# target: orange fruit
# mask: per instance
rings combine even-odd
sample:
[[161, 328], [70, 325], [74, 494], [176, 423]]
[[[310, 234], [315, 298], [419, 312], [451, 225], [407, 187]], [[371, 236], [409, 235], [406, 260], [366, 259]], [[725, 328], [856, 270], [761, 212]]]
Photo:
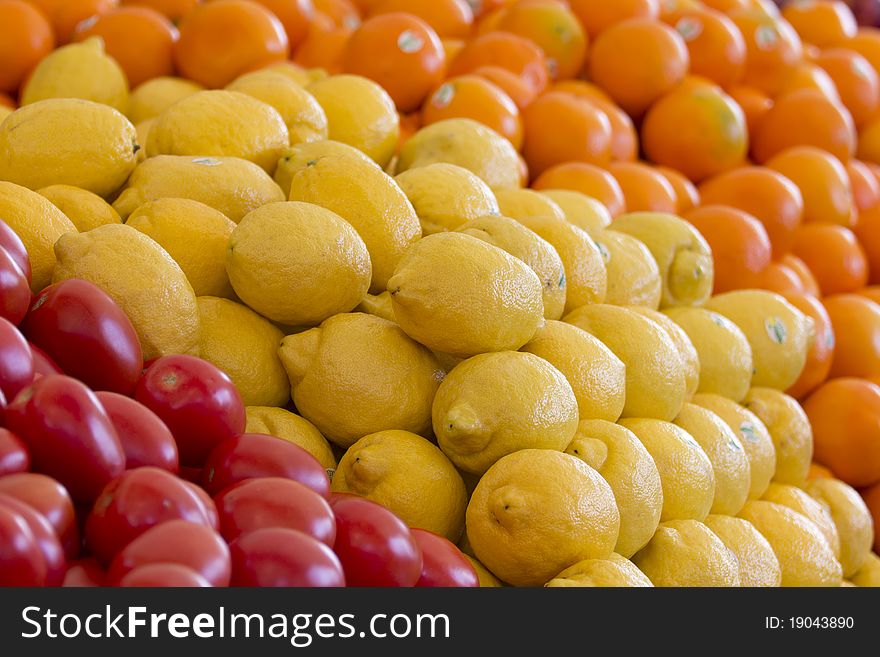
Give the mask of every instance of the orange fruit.
[[394, 12], [403, 12], [420, 18], [433, 28], [440, 38], [466, 39], [470, 34], [474, 19], [474, 13], [470, 5], [464, 0], [381, 0], [369, 12], [369, 17]]
[[802, 43], [794, 29], [785, 21], [769, 15], [759, 9], [734, 9], [729, 15], [740, 31], [746, 43], [746, 67], [743, 82], [764, 92], [771, 96], [775, 96], [801, 60], [803, 53]]
[[806, 293], [803, 282], [795, 271], [786, 264], [780, 261], [770, 262], [768, 267], [755, 278], [753, 282], [754, 287], [758, 289], [766, 290], [780, 294], [801, 294]]
[[552, 84], [549, 90], [554, 91], [564, 91], [592, 101], [596, 100], [614, 104], [612, 98], [602, 89], [593, 83], [583, 80], [564, 80], [558, 81]]
[[716, 85], [698, 83], [682, 85], [659, 99], [646, 114], [641, 134], [644, 151], [653, 162], [676, 169], [696, 183], [741, 165], [748, 151], [748, 133], [744, 114], [738, 105]]
[[794, 273], [799, 280], [804, 293], [810, 296], [817, 297], [821, 296], [821, 291], [815, 276], [803, 260], [797, 256], [791, 253], [787, 253], [780, 259], [779, 264], [783, 265]]
[[834, 476], [830, 469], [815, 462], [812, 462], [808, 471], [807, 480], [830, 478], [834, 478]]
[[34, 67], [38, 64], [40, 60], [52, 51], [54, 44], [52, 27], [42, 13], [31, 5], [19, 0], [1, 0], [0, 5], [0, 63], [0, 92], [15, 93]]
[[7, 93], [0, 92], [0, 106], [10, 107], [8, 108], [16, 109], [17, 105], [13, 98], [6, 94]]
[[850, 376], [866, 378], [880, 376], [880, 305], [862, 296], [854, 294], [841, 294], [822, 299], [834, 328], [836, 342], [835, 351], [829, 376], [833, 378]]
[[869, 279], [872, 284], [880, 284], [880, 204], [860, 212], [854, 231], [863, 249], [868, 263], [869, 273]]
[[590, 78], [610, 95], [614, 101], [633, 117], [641, 116], [651, 104], [683, 80], [688, 71], [689, 57], [685, 42], [675, 30], [659, 21], [645, 18], [634, 18], [612, 26], [598, 36], [590, 54], [589, 64]]
[[642, 18], [655, 19], [659, 16], [660, 0], [569, 0], [570, 7], [587, 32], [590, 38], [594, 38], [611, 26], [632, 18]]
[[561, 189], [577, 191], [596, 199], [604, 205], [613, 218], [627, 211], [624, 195], [620, 185], [612, 174], [605, 170], [596, 166], [580, 162], [569, 162], [549, 168], [533, 181], [532, 188], [536, 190]]
[[655, 169], [645, 164], [637, 162], [613, 162], [608, 168], [619, 184], [623, 192], [627, 212], [637, 212], [642, 211], [675, 213], [678, 206], [678, 200], [673, 187], [662, 174]]
[[103, 39], [106, 53], [117, 61], [125, 73], [130, 85], [135, 87], [145, 81], [160, 76], [174, 75], [173, 49], [180, 33], [170, 20], [162, 14], [146, 7], [131, 6], [119, 8], [80, 23], [72, 37], [75, 42], [98, 35]]
[[[314, 0], [315, 15], [321, 14], [332, 21], [335, 27], [340, 28], [355, 29], [361, 24], [361, 16], [359, 11], [355, 5], [349, 0]], [[313, 22], [315, 18], [313, 15]]]
[[345, 27], [337, 27], [331, 18], [317, 13], [315, 19], [311, 25], [307, 36], [297, 49], [293, 58], [293, 62], [305, 68], [323, 68], [329, 75], [341, 74], [344, 51], [353, 29]]
[[874, 532], [873, 551], [876, 553], [880, 552], [880, 483], [871, 486], [861, 491], [862, 497], [872, 516], [874, 528]]
[[[516, 1], [517, 0], [468, 0], [476, 18], [484, 17], [487, 14], [494, 12], [507, 6]], [[363, 1], [370, 1], [374, 2], [377, 0], [360, 0]]]
[[821, 47], [826, 47], [836, 45], [848, 38], [855, 36], [857, 29], [857, 24], [852, 12], [842, 1], [811, 1], [791, 2], [782, 10], [782, 15], [795, 29], [803, 41]]
[[200, 5], [187, 15], [180, 24], [180, 37], [174, 47], [174, 61], [179, 72], [184, 76], [210, 88], [223, 87], [242, 74], [260, 67], [287, 59], [289, 52], [287, 35], [280, 21], [268, 10], [259, 4], [242, 0], [218, 0]]
[[610, 152], [612, 160], [625, 161], [633, 161], [638, 157], [639, 143], [638, 135], [632, 120], [624, 111], [591, 84], [580, 80], [565, 80], [551, 86], [550, 91], [562, 91], [573, 94], [586, 100], [604, 113], [610, 122], [612, 135]]
[[457, 39], [441, 38], [441, 44], [443, 48], [445, 59], [447, 63], [456, 57], [459, 52], [464, 48], [466, 42], [462, 39]]
[[702, 4], [707, 7], [728, 14], [737, 10], [748, 9], [753, 6], [751, 0], [702, 0]]
[[460, 75], [472, 72], [482, 66], [499, 66], [519, 75], [538, 94], [548, 85], [549, 74], [544, 53], [539, 47], [526, 38], [503, 32], [491, 32], [469, 41], [449, 66], [449, 75]]
[[880, 304], [880, 285], [870, 285], [866, 287], [856, 291], [853, 293], [858, 295]]
[[868, 280], [868, 266], [865, 254], [852, 231], [842, 226], [827, 224], [810, 224], [799, 227], [794, 236], [793, 253], [803, 261], [814, 275], [819, 285], [821, 292], [824, 296], [854, 291], [865, 286]]
[[849, 226], [853, 224], [853, 195], [847, 171], [840, 161], [832, 155], [817, 148], [803, 146], [785, 150], [766, 162], [766, 166], [784, 175], [798, 186], [803, 196], [804, 204], [804, 223], [827, 223]]
[[828, 99], [841, 104], [840, 95], [832, 78], [823, 68], [812, 62], [801, 62], [788, 78], [780, 91], [780, 95], [804, 89], [810, 89], [820, 92]]
[[866, 59], [854, 51], [844, 48], [831, 48], [822, 51], [815, 63], [826, 71], [833, 81], [843, 104], [849, 111], [856, 126], [860, 127], [874, 117], [880, 107], [880, 80], [878, 74]]
[[521, 110], [534, 100], [537, 94], [524, 79], [510, 71], [499, 66], [483, 66], [475, 69], [471, 72], [491, 82], [504, 91], [517, 106]]
[[815, 460], [830, 469], [836, 477], [853, 486], [860, 487], [872, 485], [880, 480], [880, 387], [873, 383], [853, 378], [840, 378], [826, 383], [817, 389], [804, 403], [804, 408], [813, 428]]
[[148, 7], [164, 15], [175, 23], [195, 8], [203, 0], [120, 0], [119, 4], [123, 6], [131, 5]]
[[865, 163], [858, 160], [852, 159], [845, 165], [850, 184], [856, 210], [860, 213], [876, 206], [880, 201], [880, 184], [869, 167]]
[[517, 150], [521, 147], [523, 138], [523, 126], [517, 106], [501, 89], [484, 78], [474, 75], [465, 75], [450, 79], [435, 90], [426, 100], [422, 108], [421, 114], [423, 126], [452, 118], [471, 118], [491, 128], [509, 140]]
[[833, 328], [828, 312], [817, 298], [808, 294], [798, 293], [789, 293], [784, 295], [787, 300], [807, 316], [813, 320], [814, 332], [814, 337], [808, 349], [806, 363], [798, 379], [785, 393], [800, 400], [811, 392], [828, 378], [834, 351], [835, 339]]
[[880, 116], [871, 121], [861, 128], [858, 138], [857, 152], [856, 154], [858, 158], [872, 164], [880, 164]]
[[880, 75], [880, 29], [873, 27], [860, 27], [855, 35], [841, 43], [839, 45], [854, 51], [863, 56]]
[[735, 85], [726, 90], [730, 96], [740, 107], [744, 114], [749, 135], [754, 134], [758, 129], [763, 119], [772, 107], [773, 103], [771, 98], [759, 90], [745, 85]]
[[758, 220], [743, 211], [728, 206], [716, 205], [703, 205], [684, 214], [683, 218], [693, 225], [703, 236], [711, 247], [714, 264], [714, 283], [713, 294], [751, 287], [758, 276], [767, 268], [771, 261], [771, 244], [765, 228]]
[[315, 10], [313, 0], [252, 0], [262, 5], [275, 15], [281, 23], [288, 37], [289, 46], [292, 51], [305, 39], [308, 33], [310, 24], [314, 18]]
[[662, 166], [654, 168], [664, 176], [673, 188], [675, 192], [677, 200], [677, 213], [681, 214], [686, 212], [699, 205], [700, 205], [700, 199], [699, 192], [695, 185], [677, 170]]
[[746, 53], [746, 45], [739, 28], [725, 15], [717, 11], [698, 7], [677, 10], [663, 15], [663, 21], [672, 26], [683, 38], [688, 48], [690, 59], [690, 73], [705, 77], [721, 86], [726, 87], [739, 81], [745, 73]]
[[30, 4], [42, 10], [52, 26], [56, 43], [62, 45], [69, 42], [77, 25], [90, 17], [107, 13], [118, 6], [120, 0], [27, 0]]

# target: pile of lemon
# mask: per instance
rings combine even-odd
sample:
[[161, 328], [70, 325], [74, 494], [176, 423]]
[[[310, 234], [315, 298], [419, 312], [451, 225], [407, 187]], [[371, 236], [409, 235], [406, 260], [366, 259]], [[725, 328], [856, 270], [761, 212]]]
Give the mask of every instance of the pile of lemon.
[[742, 586], [875, 584], [880, 583], [880, 560], [873, 554], [871, 518], [856, 492], [836, 479], [806, 480], [812, 454], [811, 426], [798, 403], [783, 393], [799, 376], [812, 338], [812, 321], [775, 293], [745, 290], [712, 297], [713, 265], [708, 244], [690, 224], [671, 214], [635, 213], [612, 219], [600, 202], [576, 192], [523, 190], [520, 158], [507, 141], [471, 120], [446, 120], [420, 130], [397, 152], [399, 125], [393, 102], [378, 85], [357, 76], [328, 77], [286, 64], [244, 75], [224, 90], [206, 90], [181, 79], [158, 78], [130, 92], [116, 64], [92, 40], [58, 49], [41, 63], [23, 92], [23, 105], [0, 125], [0, 215], [23, 237], [32, 258], [34, 289], [71, 277], [88, 279], [106, 290], [132, 318], [148, 358], [170, 353], [198, 354], [230, 374], [248, 406], [248, 430], [273, 434], [304, 446], [333, 474], [332, 489], [360, 494], [388, 506], [408, 523], [447, 536], [472, 558], [484, 585], [555, 586]]

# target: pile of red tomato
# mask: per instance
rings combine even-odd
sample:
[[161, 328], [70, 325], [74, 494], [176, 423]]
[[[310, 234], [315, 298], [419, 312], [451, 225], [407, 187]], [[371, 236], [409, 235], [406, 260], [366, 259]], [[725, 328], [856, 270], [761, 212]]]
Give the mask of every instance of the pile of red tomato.
[[352, 495], [331, 493], [328, 473], [306, 450], [274, 436], [245, 433], [246, 413], [241, 398], [228, 376], [208, 362], [189, 355], [168, 355], [144, 364], [136, 331], [122, 310], [101, 289], [83, 280], [69, 280], [49, 286], [31, 298], [29, 257], [19, 237], [0, 220], [0, 586], [478, 586], [475, 569], [451, 542], [427, 531], [411, 529], [385, 507]]

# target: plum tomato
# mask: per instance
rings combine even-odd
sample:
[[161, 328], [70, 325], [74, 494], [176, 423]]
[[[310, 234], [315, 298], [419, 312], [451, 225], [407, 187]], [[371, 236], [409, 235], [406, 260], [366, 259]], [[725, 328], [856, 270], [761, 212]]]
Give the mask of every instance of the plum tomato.
[[339, 559], [327, 545], [306, 534], [292, 529], [277, 527], [258, 529], [242, 535], [230, 544], [232, 567], [232, 586], [241, 587], [345, 587], [345, 576]]
[[30, 469], [30, 455], [25, 445], [16, 435], [4, 428], [0, 428], [0, 477], [11, 474], [26, 472]]
[[445, 538], [427, 530], [412, 528], [411, 532], [421, 551], [423, 560], [421, 575], [416, 585], [418, 587], [479, 587], [478, 575], [472, 565], [455, 545]]
[[32, 272], [28, 254], [25, 245], [17, 234], [0, 218], [0, 248], [5, 249], [15, 262], [26, 278], [30, 286]]
[[69, 560], [75, 559], [79, 552], [79, 530], [73, 502], [66, 489], [56, 480], [43, 474], [33, 473], [21, 473], [0, 477], [0, 494], [4, 494], [26, 503], [46, 518], [58, 537]]
[[10, 510], [24, 519], [31, 531], [43, 556], [46, 567], [46, 586], [61, 586], [67, 569], [66, 560], [63, 549], [53, 528], [46, 518], [29, 505], [8, 495], [0, 494], [0, 506]]
[[210, 525], [215, 531], [219, 531], [219, 515], [215, 503], [209, 494], [198, 484], [187, 480], [182, 480], [187, 486], [199, 499], [203, 503], [203, 508]]
[[26, 315], [31, 303], [32, 295], [29, 282], [13, 258], [4, 248], [0, 247], [0, 316], [8, 320], [14, 325], [18, 325]]
[[34, 360], [26, 340], [14, 325], [0, 316], [0, 389], [4, 394], [8, 404], [12, 404], [14, 397], [22, 390], [31, 384], [34, 379]]
[[64, 374], [63, 370], [43, 350], [31, 343], [29, 345], [34, 362], [34, 366], [35, 376], [47, 376], [53, 374]]
[[143, 565], [133, 569], [120, 580], [118, 587], [162, 587], [193, 588], [210, 587], [211, 585], [202, 575], [188, 567], [179, 564], [169, 563], [156, 563]]
[[39, 587], [46, 586], [48, 573], [47, 565], [38, 541], [25, 519], [9, 507], [0, 504], [0, 587]]
[[96, 559], [90, 557], [69, 563], [62, 586], [66, 588], [95, 587], [99, 587], [104, 586], [105, 578], [105, 573], [103, 569]]
[[158, 416], [138, 401], [114, 392], [98, 391], [96, 395], [110, 418], [125, 453], [127, 470], [147, 466], [153, 466], [176, 474], [179, 469], [178, 452], [176, 443], [170, 431]]

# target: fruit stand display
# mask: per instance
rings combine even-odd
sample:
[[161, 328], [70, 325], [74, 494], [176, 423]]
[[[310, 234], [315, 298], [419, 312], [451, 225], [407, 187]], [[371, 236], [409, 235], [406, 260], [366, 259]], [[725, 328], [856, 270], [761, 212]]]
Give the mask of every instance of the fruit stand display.
[[0, 0], [0, 586], [548, 586], [879, 586], [880, 502], [880, 32], [872, 2], [727, 0]]

